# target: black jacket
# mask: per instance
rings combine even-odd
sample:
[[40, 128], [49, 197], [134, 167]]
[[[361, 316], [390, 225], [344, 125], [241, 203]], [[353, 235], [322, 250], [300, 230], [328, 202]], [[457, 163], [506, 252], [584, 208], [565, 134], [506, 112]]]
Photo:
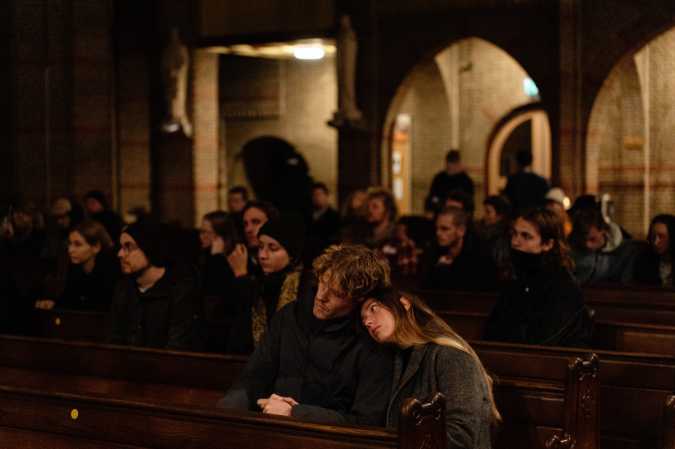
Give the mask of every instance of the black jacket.
[[116, 285], [111, 312], [111, 329], [109, 339], [111, 343], [172, 349], [192, 349], [198, 344], [195, 340], [195, 324], [199, 317], [197, 300], [198, 292], [196, 277], [187, 271], [167, 268], [166, 273], [156, 284], [144, 293], [139, 291], [135, 279], [130, 276], [124, 278]]
[[57, 303], [57, 307], [76, 310], [93, 310], [106, 311], [110, 309], [114, 289], [121, 276], [119, 262], [111, 252], [105, 251], [97, 254], [94, 268], [91, 273], [85, 273], [81, 265], [70, 265], [67, 274], [65, 288]]
[[468, 174], [464, 171], [450, 176], [446, 171], [441, 171], [435, 175], [432, 181], [431, 187], [425, 202], [429, 206], [435, 210], [442, 209], [449, 193], [456, 190], [463, 191], [473, 200], [474, 193], [475, 189], [473, 181]]
[[360, 424], [365, 425], [383, 425], [385, 412], [391, 385], [392, 354], [389, 350], [374, 343], [358, 326], [356, 315], [334, 320], [322, 321], [315, 319], [312, 314], [313, 299], [316, 288], [301, 288], [301, 297], [278, 311], [271, 323], [271, 328], [251, 357], [241, 377], [218, 403], [219, 407], [258, 410], [257, 399], [269, 397], [272, 393], [292, 397], [300, 403], [292, 408], [292, 416], [314, 422]]
[[510, 281], [503, 290], [497, 303], [491, 313], [485, 329], [485, 340], [542, 345], [582, 347], [589, 346], [592, 328], [588, 312], [584, 305], [581, 291], [569, 272], [563, 266], [551, 269], [541, 268], [538, 272], [520, 276], [520, 278]]

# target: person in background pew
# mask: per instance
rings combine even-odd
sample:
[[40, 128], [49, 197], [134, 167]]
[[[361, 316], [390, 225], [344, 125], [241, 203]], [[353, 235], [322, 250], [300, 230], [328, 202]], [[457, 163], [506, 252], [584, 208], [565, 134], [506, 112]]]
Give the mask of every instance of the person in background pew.
[[484, 214], [483, 219], [477, 224], [477, 235], [480, 240], [483, 253], [491, 258], [496, 271], [496, 276], [498, 280], [503, 280], [508, 277], [510, 270], [510, 229], [512, 224], [511, 207], [509, 200], [505, 196], [499, 195], [491, 195], [486, 198], [483, 203], [484, 207]]
[[236, 244], [234, 249], [227, 257], [228, 262], [236, 278], [248, 276], [251, 277], [256, 277], [262, 274], [258, 263], [257, 254], [259, 244], [257, 236], [259, 230], [268, 220], [278, 218], [280, 213], [271, 203], [259, 201], [250, 201], [243, 210], [243, 220], [245, 244]]
[[83, 200], [88, 217], [101, 223], [106, 229], [111, 238], [115, 241], [119, 238], [124, 222], [118, 213], [111, 209], [105, 194], [99, 190], [91, 190], [85, 194]]
[[465, 290], [488, 289], [494, 286], [495, 274], [489, 257], [481, 255], [475, 239], [467, 239], [467, 229], [469, 217], [465, 211], [456, 207], [447, 207], [438, 214], [436, 220], [436, 242], [425, 250], [419, 274], [419, 284], [422, 289], [445, 290]]
[[264, 336], [275, 313], [285, 305], [296, 300], [302, 267], [301, 259], [304, 235], [304, 222], [300, 216], [288, 214], [268, 221], [261, 227], [257, 237], [259, 243], [258, 256], [263, 275], [255, 278], [247, 277], [237, 277], [232, 284], [228, 302], [233, 310], [234, 318], [227, 344], [227, 353], [250, 354], [258, 345]]
[[513, 278], [503, 289], [486, 325], [484, 339], [517, 343], [560, 346], [586, 346], [590, 343], [591, 324], [588, 312], [584, 305], [581, 291], [571, 274], [573, 265], [563, 233], [562, 223], [556, 214], [546, 209], [534, 209], [519, 216], [514, 223], [511, 240], [513, 272]]
[[40, 299], [34, 304], [37, 309], [49, 310], [55, 307], [76, 310], [90, 310], [105, 311], [109, 309], [114, 288], [120, 277], [120, 269], [112, 251], [113, 243], [105, 228], [98, 222], [91, 220], [85, 220], [70, 231], [68, 238], [68, 254], [70, 262], [66, 277], [65, 289], [56, 301], [52, 299]]
[[260, 410], [264, 413], [291, 416], [314, 422], [382, 425], [391, 385], [392, 353], [374, 343], [357, 324], [358, 316], [358, 302], [366, 298], [373, 290], [390, 285], [390, 272], [387, 263], [372, 250], [360, 245], [340, 245], [330, 247], [313, 262], [314, 274], [302, 280], [298, 298], [278, 311], [271, 323], [270, 328], [250, 359], [240, 378], [219, 402], [218, 406], [224, 408]]
[[369, 235], [365, 241], [365, 245], [373, 249], [382, 249], [383, 246], [394, 238], [395, 224], [398, 216], [398, 212], [393, 195], [387, 190], [380, 188], [375, 188], [368, 192], [367, 208], [368, 210], [367, 221], [370, 228]]
[[392, 392], [386, 415], [386, 426], [397, 429], [401, 407], [407, 397], [430, 398], [437, 392], [443, 393], [446, 399], [446, 428], [448, 448], [457, 449], [491, 449], [491, 427], [502, 419], [495, 405], [492, 389], [493, 382], [473, 349], [420, 299], [412, 295], [400, 294], [391, 288], [371, 294], [361, 307], [362, 323], [374, 340], [381, 344], [393, 344], [397, 349], [394, 364]]
[[673, 260], [675, 260], [675, 216], [668, 214], [661, 214], [653, 218], [650, 224], [648, 236], [649, 247], [645, 248], [638, 254], [634, 267], [634, 281], [639, 284], [654, 285], [661, 286], [667, 288], [673, 288]]
[[231, 288], [234, 277], [232, 270], [227, 260], [227, 256], [233, 251], [236, 244], [241, 243], [234, 219], [224, 211], [217, 210], [204, 215], [199, 234], [201, 249], [200, 262], [199, 262], [204, 295], [225, 297]]
[[198, 287], [197, 275], [187, 268], [181, 267], [177, 264], [169, 266], [163, 252], [165, 244], [161, 226], [146, 222], [128, 225], [123, 230], [120, 237], [120, 248], [117, 254], [125, 277], [118, 283], [114, 291], [111, 312], [111, 331], [108, 339], [110, 343], [173, 349], [195, 349], [199, 342], [196, 341], [195, 322], [198, 317], [198, 305], [197, 301]]
[[619, 225], [606, 219], [599, 208], [590, 208], [575, 213], [573, 221], [573, 229], [569, 239], [572, 249], [572, 256], [574, 263], [574, 274], [580, 285], [587, 285], [595, 283], [631, 283], [633, 273], [633, 265], [640, 246], [637, 242], [624, 236]]
[[203, 218], [199, 236], [201, 245], [201, 252], [199, 260], [199, 266], [202, 277], [203, 309], [202, 309], [205, 350], [215, 352], [224, 352], [226, 348], [228, 335], [234, 319], [234, 313], [231, 306], [231, 294], [235, 281], [235, 277], [227, 258], [241, 240], [238, 228], [237, 219], [230, 214], [220, 210], [205, 214]]
[[344, 243], [356, 244], [365, 242], [369, 231], [369, 226], [367, 220], [368, 211], [367, 206], [368, 194], [366, 190], [362, 189], [357, 189], [349, 194], [342, 207], [340, 216], [341, 220], [341, 227], [338, 240]]

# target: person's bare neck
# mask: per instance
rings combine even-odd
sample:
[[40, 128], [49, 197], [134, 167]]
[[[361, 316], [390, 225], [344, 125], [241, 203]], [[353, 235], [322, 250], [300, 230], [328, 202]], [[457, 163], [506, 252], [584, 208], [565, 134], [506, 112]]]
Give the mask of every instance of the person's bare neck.
[[150, 265], [137, 277], [136, 282], [138, 287], [143, 290], [147, 290], [153, 286], [165, 275], [166, 269], [162, 267], [157, 267], [153, 265]]

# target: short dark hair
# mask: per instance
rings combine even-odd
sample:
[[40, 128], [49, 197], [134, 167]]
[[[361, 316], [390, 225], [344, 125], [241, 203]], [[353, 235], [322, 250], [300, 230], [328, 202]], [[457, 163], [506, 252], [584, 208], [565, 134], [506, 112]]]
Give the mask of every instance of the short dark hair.
[[450, 206], [442, 209], [438, 214], [436, 218], [445, 215], [452, 217], [453, 222], [455, 226], [462, 227], [466, 228], [469, 223], [469, 217], [466, 211], [458, 207], [454, 206]]
[[316, 182], [312, 184], [312, 191], [313, 191], [317, 189], [321, 189], [325, 194], [329, 194], [330, 192], [328, 188], [325, 183], [321, 182]]
[[601, 231], [605, 231], [609, 230], [609, 226], [599, 209], [594, 208], [592, 209], [583, 209], [574, 214], [573, 221], [573, 228], [569, 238], [570, 243], [577, 248], [584, 248], [586, 237], [591, 228], [594, 227]]
[[490, 205], [495, 209], [496, 213], [506, 218], [510, 218], [512, 212], [512, 208], [509, 199], [501, 195], [491, 195], [486, 198], [483, 202], [484, 205]]
[[234, 186], [228, 190], [228, 194], [241, 194], [244, 201], [248, 201], [248, 191], [246, 187], [239, 185], [235, 185], [237, 186]]
[[460, 152], [456, 149], [451, 149], [447, 152], [446, 157], [446, 163], [457, 163], [461, 161], [461, 156]]
[[531, 165], [533, 160], [532, 152], [528, 150], [521, 150], [517, 152], [516, 156], [516, 160], [518, 164], [522, 167], [527, 167]]
[[253, 208], [259, 209], [266, 214], [268, 220], [278, 219], [280, 215], [279, 211], [272, 203], [265, 201], [252, 200], [248, 202], [242, 211], [242, 217], [246, 212], [246, 211]]

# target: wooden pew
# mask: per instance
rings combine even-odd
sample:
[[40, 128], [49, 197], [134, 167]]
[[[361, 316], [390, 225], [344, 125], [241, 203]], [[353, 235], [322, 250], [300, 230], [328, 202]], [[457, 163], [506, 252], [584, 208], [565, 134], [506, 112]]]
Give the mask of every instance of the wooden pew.
[[[667, 397], [675, 392], [675, 357], [593, 350], [599, 361], [598, 377], [599, 383], [599, 394], [597, 398], [600, 435], [600, 448], [605, 449], [646, 449], [663, 448], [661, 441], [664, 425], [664, 405]], [[534, 381], [540, 381], [551, 376], [561, 358], [565, 360], [586, 353], [584, 349], [531, 346], [477, 341], [471, 343], [486, 367], [500, 379], [509, 379], [520, 374], [525, 368]], [[524, 403], [520, 408], [532, 417], [543, 413], [528, 403]], [[528, 420], [527, 415], [518, 419]]]
[[671, 395], [666, 398], [664, 406], [663, 435], [662, 449], [675, 449], [675, 395]]
[[368, 449], [416, 449], [420, 448], [445, 449], [444, 412], [444, 397], [438, 396], [430, 403], [409, 402], [404, 404], [401, 426], [406, 432], [396, 432], [384, 429], [361, 426], [328, 425], [302, 422], [292, 418], [191, 407], [169, 407], [159, 404], [134, 402], [61, 393], [47, 393], [34, 390], [0, 386], [0, 440], [4, 449], [46, 448], [55, 449], [106, 449], [110, 448], [197, 449], [234, 449], [257, 448], [286, 449], [352, 449], [356, 447]]
[[[215, 403], [243, 367], [245, 361], [243, 357], [163, 351], [84, 343], [0, 336], [0, 352], [6, 355], [0, 359], [0, 385], [41, 390], [46, 392], [80, 394], [105, 398], [124, 398], [131, 401], [157, 403], [165, 405], [203, 407]], [[593, 404], [580, 400], [579, 392], [598, 387], [587, 386], [581, 373], [592, 371], [595, 366], [591, 363], [574, 362], [581, 354], [566, 355], [547, 359], [544, 369], [537, 363], [533, 363], [527, 347], [504, 351], [498, 344], [497, 350], [485, 349], [484, 354], [491, 364], [486, 366], [498, 374], [497, 395], [506, 418], [497, 448], [545, 448], [546, 442], [557, 436], [563, 440], [566, 433], [579, 442], [592, 440], [593, 436], [576, 417], [581, 409], [593, 411]], [[521, 366], [521, 372], [502, 372], [504, 367]], [[585, 445], [590, 449], [598, 446]]]
[[[591, 346], [595, 350], [607, 350], [627, 352], [658, 354], [675, 354], [675, 326], [640, 324], [606, 320], [595, 320], [595, 324]], [[437, 310], [438, 314], [456, 330], [460, 335], [469, 340], [481, 340], [488, 316], [485, 312], [460, 311], [450, 310]]]
[[[614, 288], [600, 287], [588, 287], [583, 289], [583, 294], [586, 305], [595, 310], [597, 319], [611, 321], [675, 326], [675, 290], [636, 288], [627, 286]], [[498, 292], [480, 292], [413, 290], [412, 292], [424, 299], [435, 310], [449, 309], [466, 312], [482, 312], [489, 313], [498, 299]]]
[[33, 311], [34, 326], [38, 337], [86, 341], [105, 341], [109, 324], [105, 313], [99, 312], [86, 312], [61, 309], [43, 310], [37, 309]]

